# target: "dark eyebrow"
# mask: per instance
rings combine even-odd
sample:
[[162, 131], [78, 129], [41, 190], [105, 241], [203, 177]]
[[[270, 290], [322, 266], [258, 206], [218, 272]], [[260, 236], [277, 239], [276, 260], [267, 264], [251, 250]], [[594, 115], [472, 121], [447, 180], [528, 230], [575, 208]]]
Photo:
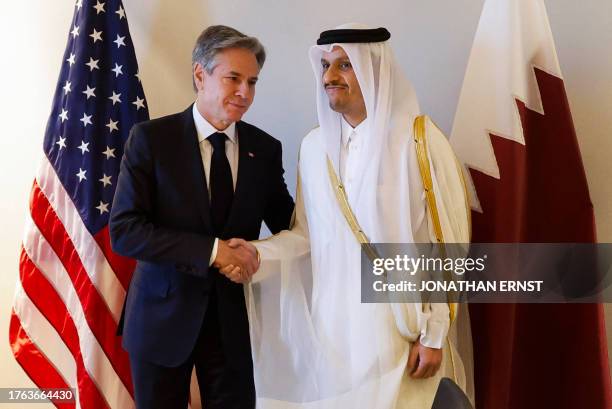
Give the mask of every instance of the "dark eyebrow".
[[[228, 75], [233, 76], [239, 77], [243, 77], [244, 76], [240, 73], [234, 71], [230, 71]], [[254, 77], [250, 77], [249, 80], [253, 80], [257, 81], [259, 77], [255, 76]]]
[[[343, 57], [333, 61], [337, 61], [341, 63], [351, 63], [349, 58], [347, 57]], [[326, 63], [331, 64], [329, 61], [324, 58], [321, 58], [321, 63]]]

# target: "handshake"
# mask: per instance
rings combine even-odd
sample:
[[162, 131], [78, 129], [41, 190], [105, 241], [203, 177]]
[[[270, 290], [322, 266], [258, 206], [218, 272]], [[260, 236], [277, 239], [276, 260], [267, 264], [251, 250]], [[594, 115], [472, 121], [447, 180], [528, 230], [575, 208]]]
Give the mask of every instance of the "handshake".
[[258, 252], [254, 245], [242, 239], [237, 238], [233, 238], [227, 241], [219, 239], [218, 244], [216, 257], [212, 265], [220, 270], [219, 272], [235, 283], [248, 283], [259, 268], [260, 261]]

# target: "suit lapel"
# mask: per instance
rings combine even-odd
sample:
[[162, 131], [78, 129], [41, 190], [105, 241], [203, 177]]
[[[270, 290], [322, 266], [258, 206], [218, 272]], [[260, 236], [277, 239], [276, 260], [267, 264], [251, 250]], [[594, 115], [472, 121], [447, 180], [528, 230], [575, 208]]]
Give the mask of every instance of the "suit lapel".
[[238, 137], [239, 157], [237, 178], [233, 201], [229, 216], [223, 232], [223, 237], [233, 231], [232, 227], [240, 220], [240, 216], [242, 212], [241, 206], [246, 203], [248, 204], [248, 195], [253, 185], [253, 181], [255, 177], [255, 160], [254, 144], [252, 139], [252, 135], [249, 135], [242, 121], [236, 122], [236, 129]]
[[193, 104], [183, 113], [184, 130], [183, 134], [186, 142], [185, 157], [190, 168], [190, 172], [185, 176], [187, 180], [191, 179], [190, 184], [193, 188], [194, 198], [200, 212], [204, 224], [209, 231], [211, 227], [210, 212], [209, 195], [206, 182], [205, 171], [203, 165], [196, 128], [193, 117]]

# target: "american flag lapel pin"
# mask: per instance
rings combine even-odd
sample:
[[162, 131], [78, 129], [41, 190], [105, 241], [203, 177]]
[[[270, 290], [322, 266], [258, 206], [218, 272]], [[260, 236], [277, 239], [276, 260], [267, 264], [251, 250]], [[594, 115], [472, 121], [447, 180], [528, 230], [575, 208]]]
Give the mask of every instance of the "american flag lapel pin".
[[252, 152], [248, 152], [248, 156], [252, 158], [256, 157], [254, 156], [256, 155]]

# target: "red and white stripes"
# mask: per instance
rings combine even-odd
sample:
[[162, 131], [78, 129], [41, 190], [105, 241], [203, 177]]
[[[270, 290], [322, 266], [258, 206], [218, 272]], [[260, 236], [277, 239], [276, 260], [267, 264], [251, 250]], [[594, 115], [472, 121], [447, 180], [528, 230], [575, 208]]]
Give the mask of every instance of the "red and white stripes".
[[[86, 229], [72, 201], [66, 193], [50, 163], [45, 159], [32, 188], [30, 204], [30, 218], [27, 222], [20, 262], [20, 279], [18, 283], [10, 329], [10, 341], [16, 359], [36, 384], [46, 388], [51, 386], [76, 388], [77, 395], [76, 404], [56, 404], [57, 408], [71, 407], [94, 408], [134, 408], [128, 356], [121, 346], [121, 338], [115, 336], [132, 264], [115, 259], [113, 265], [127, 269], [115, 273], [96, 239], [108, 240], [108, 232], [95, 239]], [[106, 241], [104, 248], [107, 252], [110, 247]]]

